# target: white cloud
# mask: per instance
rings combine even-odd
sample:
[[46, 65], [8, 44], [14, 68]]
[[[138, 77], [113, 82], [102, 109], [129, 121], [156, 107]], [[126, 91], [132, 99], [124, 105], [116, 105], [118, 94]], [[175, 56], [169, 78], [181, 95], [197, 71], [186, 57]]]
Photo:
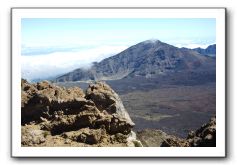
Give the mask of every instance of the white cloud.
[[21, 69], [22, 77], [28, 79], [28, 80], [39, 79], [44, 79], [49, 77], [53, 77], [57, 75], [63, 74], [73, 70], [81, 67], [86, 68], [90, 67], [92, 63], [93, 62], [97, 61], [98, 62], [102, 60], [103, 59], [116, 54], [127, 48], [127, 46], [102, 46], [98, 47], [86, 50], [74, 52], [58, 52], [47, 54], [39, 55], [35, 55], [21, 56]]
[[178, 39], [176, 40], [168, 40], [167, 43], [168, 43], [175, 46], [179, 48], [185, 47], [186, 48], [191, 48], [189, 49], [197, 48], [199, 47], [204, 49], [208, 47], [210, 45], [214, 44], [215, 42], [207, 40], [204, 42], [203, 40], [197, 39]]
[[194, 48], [198, 48], [199, 47], [204, 49], [208, 47], [208, 46], [212, 44], [198, 44], [192, 43], [190, 44], [175, 44], [174, 46], [181, 48], [183, 47], [193, 49]]

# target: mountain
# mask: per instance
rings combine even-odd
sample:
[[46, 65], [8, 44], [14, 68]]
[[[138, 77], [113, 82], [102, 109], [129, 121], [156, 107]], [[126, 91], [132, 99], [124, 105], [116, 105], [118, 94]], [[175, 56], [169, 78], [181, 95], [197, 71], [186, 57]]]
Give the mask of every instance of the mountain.
[[56, 82], [77, 81], [102, 80], [117, 80], [125, 78], [138, 77], [144, 77], [148, 78], [166, 74], [185, 71], [200, 70], [209, 68], [215, 65], [215, 61], [210, 57], [201, 55], [198, 51], [195, 50], [178, 48], [158, 40], [147, 40], [130, 47], [118, 54], [111, 57], [105, 59], [100, 62], [95, 62], [90, 69], [83, 69], [79, 68], [69, 73], [63, 75], [55, 79]]
[[198, 47], [200, 48], [196, 48], [192, 50], [196, 51], [201, 54], [211, 56], [216, 56], [216, 44], [214, 44], [209, 46], [205, 49]]

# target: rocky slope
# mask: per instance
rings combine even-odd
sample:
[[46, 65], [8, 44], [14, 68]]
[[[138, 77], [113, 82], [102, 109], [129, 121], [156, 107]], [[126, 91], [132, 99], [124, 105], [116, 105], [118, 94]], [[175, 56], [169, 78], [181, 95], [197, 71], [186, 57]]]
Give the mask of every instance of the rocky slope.
[[136, 134], [132, 131], [133, 123], [123, 105], [119, 97], [107, 84], [100, 82], [89, 86], [85, 93], [80, 88], [76, 87], [65, 89], [66, 88], [56, 86], [46, 81], [35, 84], [29, 84], [26, 80], [22, 80], [21, 83], [21, 130], [21, 142], [22, 146], [107, 146], [142, 146], [140, 142], [136, 140]]
[[199, 53], [200, 52], [189, 49], [178, 48], [160, 41], [156, 40], [157, 41], [145, 41], [132, 46], [118, 54], [114, 56], [105, 59], [100, 62], [93, 63], [92, 67], [89, 69], [82, 69], [80, 68], [59, 77], [55, 79], [56, 82], [77, 81], [100, 80], [115, 80], [122, 79], [128, 77], [135, 77], [140, 76], [148, 78], [169, 73], [179, 72], [184, 71], [193, 71], [202, 70], [206, 68], [215, 68], [215, 60], [207, 56], [204, 56]]
[[191, 131], [188, 135], [186, 139], [179, 138], [171, 135], [169, 135], [164, 132], [160, 130], [150, 130], [148, 129], [141, 131], [138, 132], [137, 135], [138, 138], [145, 147], [215, 147], [216, 145], [216, 118], [211, 118], [211, 120], [207, 123], [203, 125], [198, 129], [194, 132], [195, 131]]

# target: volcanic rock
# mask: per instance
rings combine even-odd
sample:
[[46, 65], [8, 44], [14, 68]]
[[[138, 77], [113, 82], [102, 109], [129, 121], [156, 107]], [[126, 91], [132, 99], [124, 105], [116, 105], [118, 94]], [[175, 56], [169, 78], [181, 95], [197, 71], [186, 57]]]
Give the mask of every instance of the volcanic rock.
[[201, 126], [201, 128], [200, 128], [193, 133], [193, 132], [188, 135], [187, 139], [189, 142], [191, 146], [196, 147], [215, 147], [216, 145], [216, 118], [214, 117], [212, 118], [211, 118], [209, 122]]
[[140, 131], [137, 132], [137, 136], [138, 138], [141, 142], [143, 146], [148, 147], [215, 147], [216, 145], [216, 119], [214, 116], [209, 122], [203, 125], [198, 129], [195, 131], [191, 131], [188, 135], [186, 139], [181, 138], [171, 135], [169, 135], [164, 132], [160, 130], [151, 130], [147, 129]]
[[112, 90], [107, 84], [100, 82], [95, 83], [97, 84], [93, 84], [89, 85], [89, 87], [86, 91], [86, 98], [93, 101], [101, 112], [101, 110], [105, 110], [110, 114], [114, 114], [118, 115], [118, 117], [122, 118], [126, 121], [131, 125], [134, 125], [130, 117], [125, 109], [123, 104], [117, 93]]
[[21, 84], [22, 88], [22, 104], [21, 108], [22, 126], [22, 146], [137, 146], [138, 141], [137, 141], [132, 132], [132, 128], [134, 125], [123, 105], [118, 95], [106, 84], [101, 82], [90, 85], [85, 94], [79, 87], [75, 87], [67, 89], [62, 87], [59, 87], [47, 81], [34, 84], [30, 84], [26, 80], [22, 80]]

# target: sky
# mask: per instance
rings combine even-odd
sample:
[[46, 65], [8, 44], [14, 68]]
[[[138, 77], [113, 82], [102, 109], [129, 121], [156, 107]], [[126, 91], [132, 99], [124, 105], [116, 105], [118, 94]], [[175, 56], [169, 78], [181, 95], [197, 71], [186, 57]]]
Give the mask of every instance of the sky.
[[212, 18], [181, 18], [170, 19], [164, 18], [143, 18], [94, 18], [89, 18], [85, 19], [77, 18], [24, 18], [21, 21], [21, 40], [22, 70], [22, 77], [31, 80], [40, 78], [42, 79], [65, 73], [77, 68], [82, 67], [87, 68], [91, 66], [92, 62], [96, 61], [98, 62], [105, 58], [116, 54], [133, 45], [146, 40], [156, 39], [178, 47], [185, 47], [192, 48], [199, 47], [206, 48], [207, 46], [216, 42], [216, 21]]

